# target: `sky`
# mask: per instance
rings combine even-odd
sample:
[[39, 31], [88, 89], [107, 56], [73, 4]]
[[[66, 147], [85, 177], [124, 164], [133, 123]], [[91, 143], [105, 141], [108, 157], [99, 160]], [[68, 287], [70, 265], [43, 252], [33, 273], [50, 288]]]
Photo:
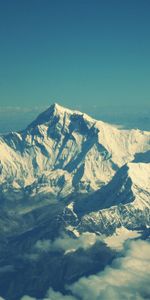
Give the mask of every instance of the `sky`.
[[86, 111], [88, 107], [104, 107], [109, 110], [114, 110], [119, 107], [128, 107], [132, 110], [150, 107], [150, 25], [150, 0], [47, 0], [0, 0], [0, 109], [11, 107], [24, 109], [29, 108], [46, 107], [55, 102], [71, 108], [78, 108]]

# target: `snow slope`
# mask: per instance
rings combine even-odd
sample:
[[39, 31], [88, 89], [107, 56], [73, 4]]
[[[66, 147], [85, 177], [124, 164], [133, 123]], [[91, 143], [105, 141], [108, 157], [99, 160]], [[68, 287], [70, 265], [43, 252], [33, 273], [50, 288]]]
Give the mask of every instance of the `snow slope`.
[[57, 104], [54, 104], [44, 112], [37, 117], [24, 131], [11, 133], [0, 137], [0, 180], [1, 192], [4, 198], [10, 197], [10, 192], [17, 194], [18, 199], [23, 197], [24, 189], [31, 191], [32, 197], [35, 194], [43, 194], [65, 197], [75, 191], [81, 193], [90, 192], [98, 189], [110, 181], [118, 169], [123, 165], [135, 159], [135, 155], [142, 153], [149, 153], [150, 147], [150, 133], [138, 130], [120, 130], [113, 126], [103, 122], [95, 120], [83, 113], [64, 108]]
[[99, 190], [94, 193], [83, 198], [74, 199], [74, 201], [72, 204], [72, 211], [78, 219], [76, 230], [80, 232], [88, 230], [88, 231], [105, 233], [109, 234], [113, 233], [116, 228], [123, 227], [133, 230], [140, 228], [149, 227], [150, 223], [150, 164], [142, 163], [128, 163], [118, 170], [116, 174], [108, 184]]
[[80, 112], [69, 110], [55, 104], [36, 118], [24, 131], [11, 133], [0, 138], [0, 191], [1, 205], [6, 211], [11, 210], [24, 214], [34, 209], [51, 203], [57, 199], [64, 198], [64, 219], [68, 226], [73, 226], [78, 223], [76, 231], [86, 231], [87, 229], [110, 232], [120, 226], [136, 228], [138, 223], [142, 226], [147, 226], [149, 221], [150, 183], [150, 165], [149, 161], [150, 145], [150, 133], [137, 130], [120, 130], [113, 126], [103, 122], [95, 120]]

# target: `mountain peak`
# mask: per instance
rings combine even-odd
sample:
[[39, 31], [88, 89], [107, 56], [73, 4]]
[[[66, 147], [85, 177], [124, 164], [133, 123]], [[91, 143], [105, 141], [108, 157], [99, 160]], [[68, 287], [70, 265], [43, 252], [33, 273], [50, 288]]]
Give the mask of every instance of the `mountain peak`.
[[66, 112], [70, 112], [71, 114], [71, 111], [66, 108], [65, 108], [61, 106], [57, 103], [53, 103], [50, 107], [48, 107], [45, 111], [38, 115], [38, 117], [27, 127], [30, 128], [40, 125], [47, 123], [51, 120], [51, 118], [57, 115], [60, 115], [65, 113]]
[[60, 105], [56, 102], [54, 103], [47, 109], [52, 110], [53, 109], [54, 110], [61, 111], [68, 110], [68, 109]]
[[40, 114], [27, 128], [29, 129], [37, 126], [40, 125], [48, 123], [53, 119], [51, 118], [57, 117], [63, 119], [64, 117], [64, 115], [68, 115], [68, 117], [73, 116], [71, 115], [76, 115], [80, 117], [85, 118], [83, 119], [89, 122], [94, 123], [95, 123], [96, 120], [95, 120], [86, 114], [76, 110], [71, 110], [58, 104], [59, 103], [53, 103], [50, 107]]

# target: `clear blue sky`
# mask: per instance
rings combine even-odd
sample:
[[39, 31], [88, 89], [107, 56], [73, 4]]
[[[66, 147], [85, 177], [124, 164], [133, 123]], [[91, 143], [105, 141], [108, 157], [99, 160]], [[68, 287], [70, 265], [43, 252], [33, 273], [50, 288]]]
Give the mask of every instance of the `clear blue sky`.
[[83, 108], [89, 105], [114, 107], [119, 105], [136, 107], [140, 105], [147, 106], [150, 102], [150, 0], [144, 0], [0, 0], [0, 106], [15, 106], [26, 107], [47, 105], [56, 102], [73, 108], [81, 105]]

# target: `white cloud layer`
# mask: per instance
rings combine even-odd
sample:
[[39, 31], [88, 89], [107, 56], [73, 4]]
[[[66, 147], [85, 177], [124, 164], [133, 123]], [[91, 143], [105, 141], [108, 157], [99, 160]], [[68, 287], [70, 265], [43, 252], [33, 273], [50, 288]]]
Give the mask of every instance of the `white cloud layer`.
[[109, 300], [107, 299], [116, 300], [129, 300], [139, 300], [143, 299], [147, 296], [150, 296], [150, 244], [147, 242], [139, 240], [140, 241], [132, 241], [127, 243], [124, 250], [124, 257], [119, 258], [115, 259], [111, 266], [106, 267], [104, 271], [96, 275], [89, 276], [88, 278], [82, 278], [77, 282], [70, 287], [69, 288], [77, 298], [80, 297], [84, 300]]
[[[137, 240], [135, 241], [129, 241], [125, 244], [123, 252], [123, 256], [118, 258], [114, 260], [112, 266], [107, 266], [104, 271], [97, 274], [87, 277], [83, 277], [73, 284], [67, 288], [73, 295], [63, 295], [59, 292], [55, 292], [51, 287], [46, 296], [43, 300], [80, 300], [78, 299], [87, 300], [109, 300], [107, 299], [116, 300], [137, 300], [150, 299], [150, 243], [146, 241]], [[28, 296], [24, 296], [21, 300], [37, 300]], [[1, 297], [0, 300], [4, 300]], [[57, 244], [60, 245], [60, 242]]]
[[29, 296], [24, 295], [26, 296], [24, 296], [19, 300], [35, 300], [37, 299]]
[[47, 297], [44, 299], [42, 300], [76, 300], [77, 298], [73, 296], [69, 295], [65, 295], [65, 296], [58, 292], [56, 292], [51, 288], [50, 288], [47, 294]]
[[49, 240], [39, 240], [35, 245], [36, 250], [43, 252], [53, 251], [58, 250], [60, 249], [65, 251], [66, 253], [71, 251], [75, 251], [80, 248], [87, 249], [94, 245], [95, 244], [97, 240], [101, 240], [100, 236], [99, 238], [95, 233], [91, 233], [87, 232], [80, 235], [79, 238], [75, 239], [65, 234], [62, 237], [58, 238], [52, 242]]
[[12, 113], [16, 113], [23, 112], [21, 113], [37, 112], [42, 112], [42, 111], [47, 109], [49, 107], [43, 106], [36, 106], [32, 107], [16, 106], [0, 106], [0, 114], [2, 113], [6, 113], [10, 112]]

